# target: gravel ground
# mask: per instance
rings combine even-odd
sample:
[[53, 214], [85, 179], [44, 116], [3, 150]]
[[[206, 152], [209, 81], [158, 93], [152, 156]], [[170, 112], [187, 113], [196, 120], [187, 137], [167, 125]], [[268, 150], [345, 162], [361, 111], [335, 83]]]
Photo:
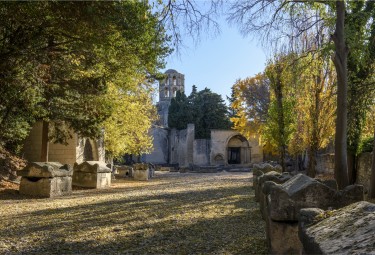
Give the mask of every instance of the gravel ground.
[[252, 173], [230, 173], [202, 174], [157, 172], [155, 178], [147, 182], [139, 182], [128, 179], [115, 180], [111, 188], [99, 190], [75, 190], [71, 196], [51, 199], [32, 199], [21, 196], [17, 191], [8, 189], [0, 191], [0, 254], [267, 254], [264, 225], [254, 198], [254, 193], [251, 187]]

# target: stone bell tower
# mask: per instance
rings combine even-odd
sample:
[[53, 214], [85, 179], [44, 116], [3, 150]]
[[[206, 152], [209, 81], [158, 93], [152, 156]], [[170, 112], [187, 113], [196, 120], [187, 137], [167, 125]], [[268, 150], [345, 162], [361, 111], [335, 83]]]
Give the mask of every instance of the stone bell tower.
[[165, 72], [166, 78], [163, 80], [159, 81], [159, 96], [158, 111], [160, 118], [160, 125], [167, 127], [168, 125], [168, 110], [172, 98], [176, 97], [177, 91], [184, 92], [184, 85], [185, 81], [184, 78], [184, 74], [182, 74], [173, 69], [169, 69]]

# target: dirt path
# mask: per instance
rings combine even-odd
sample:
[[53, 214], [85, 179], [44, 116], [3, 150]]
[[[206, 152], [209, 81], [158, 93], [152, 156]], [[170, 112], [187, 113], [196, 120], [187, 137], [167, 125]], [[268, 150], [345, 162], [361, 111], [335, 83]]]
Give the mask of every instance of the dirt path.
[[155, 178], [148, 182], [138, 182], [128, 179], [116, 180], [112, 188], [101, 190], [75, 190], [72, 196], [52, 199], [28, 199], [19, 195], [15, 192], [0, 191], [0, 254], [266, 254], [264, 225], [254, 198], [254, 193], [251, 187], [251, 173], [187, 174], [158, 172]]

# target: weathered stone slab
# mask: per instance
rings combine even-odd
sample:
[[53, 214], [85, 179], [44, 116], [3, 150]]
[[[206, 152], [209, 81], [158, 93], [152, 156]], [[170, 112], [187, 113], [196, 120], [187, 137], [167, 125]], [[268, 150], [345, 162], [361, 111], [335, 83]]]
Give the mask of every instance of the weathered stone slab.
[[266, 237], [269, 249], [269, 254], [299, 254], [302, 249], [302, 244], [299, 239], [298, 234], [298, 222], [279, 222], [271, 220], [268, 216], [265, 220], [266, 222]]
[[111, 173], [111, 169], [107, 167], [106, 163], [101, 161], [85, 161], [80, 164], [76, 163], [75, 162], [73, 169], [74, 167], [74, 172], [79, 172], [98, 173]]
[[298, 174], [282, 184], [278, 184], [269, 180], [263, 184], [262, 192], [266, 196], [264, 213], [267, 225], [266, 233], [271, 253], [276, 254], [299, 254], [301, 250], [302, 245], [297, 237], [298, 221], [300, 210], [304, 208], [310, 208], [311, 206], [324, 209], [331, 207], [336, 208], [344, 206], [353, 201], [358, 201], [363, 200], [363, 187], [356, 185], [349, 186], [345, 189], [341, 191], [337, 191], [318, 181], [302, 174]]
[[[273, 171], [272, 171], [258, 177], [259, 181], [258, 182], [257, 190], [260, 209], [262, 214], [262, 218], [265, 219], [266, 215], [267, 201], [267, 194], [269, 193], [270, 185], [273, 186], [273, 184], [280, 184], [284, 183], [293, 177], [290, 173], [286, 172], [285, 172], [281, 174], [277, 172]], [[271, 182], [271, 184], [268, 183]]]
[[17, 172], [17, 176], [29, 177], [50, 178], [55, 177], [59, 177], [72, 176], [73, 172], [71, 166], [67, 165], [62, 165], [61, 163], [57, 162], [31, 162], [27, 164], [27, 166], [22, 170]]
[[105, 163], [100, 161], [86, 161], [80, 164], [74, 163], [73, 181], [73, 185], [81, 187], [90, 188], [103, 188], [111, 186], [111, 169], [107, 167]]
[[304, 254], [375, 254], [375, 204], [362, 201], [350, 205], [335, 211], [325, 211], [314, 209], [307, 209], [301, 210], [301, 218], [299, 224], [299, 235], [304, 248]]
[[259, 171], [256, 176], [253, 185], [254, 185], [255, 197], [255, 201], [259, 202], [260, 200], [260, 195], [262, 191], [262, 184], [267, 181], [271, 181], [273, 180], [277, 181], [279, 177], [281, 174], [275, 171], [272, 171], [264, 173], [260, 171]]
[[20, 194], [33, 196], [40, 197], [47, 197], [45, 198], [56, 197], [66, 195], [70, 195], [72, 191], [72, 177], [68, 176], [63, 177], [44, 178], [36, 177], [22, 177], [19, 190]]
[[324, 209], [331, 207], [337, 208], [342, 207], [350, 203], [363, 200], [363, 187], [358, 185], [349, 186], [344, 190], [339, 192], [316, 180], [302, 174], [298, 174], [286, 182], [280, 185], [277, 184], [269, 189], [269, 200], [268, 198], [269, 215], [273, 221], [297, 221], [299, 212], [303, 208], [309, 208], [314, 207]]
[[336, 180], [335, 179], [321, 180], [317, 179], [317, 180], [331, 188], [335, 190], [338, 190], [338, 185]]

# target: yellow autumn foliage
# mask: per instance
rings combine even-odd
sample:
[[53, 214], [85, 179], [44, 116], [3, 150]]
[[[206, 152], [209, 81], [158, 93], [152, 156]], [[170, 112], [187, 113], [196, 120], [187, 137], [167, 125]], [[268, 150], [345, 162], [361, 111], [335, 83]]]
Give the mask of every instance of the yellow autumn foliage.
[[236, 115], [230, 119], [233, 123], [233, 128], [239, 132], [248, 139], [255, 134], [259, 136], [262, 132], [262, 128], [266, 118], [269, 99], [268, 82], [264, 74], [260, 73], [253, 77], [249, 77], [245, 79], [236, 81], [232, 88], [234, 101], [232, 102], [231, 107], [236, 111]]
[[151, 92], [150, 86], [146, 84], [140, 85], [135, 79], [134, 83], [137, 84], [131, 88], [126, 90], [111, 83], [107, 95], [111, 101], [114, 108], [111, 116], [106, 120], [104, 125], [105, 129], [105, 140], [106, 150], [114, 157], [118, 157], [127, 154], [134, 154], [138, 155], [149, 152], [152, 148], [152, 137], [148, 134], [152, 124], [156, 117], [156, 111], [155, 107], [152, 103]]

